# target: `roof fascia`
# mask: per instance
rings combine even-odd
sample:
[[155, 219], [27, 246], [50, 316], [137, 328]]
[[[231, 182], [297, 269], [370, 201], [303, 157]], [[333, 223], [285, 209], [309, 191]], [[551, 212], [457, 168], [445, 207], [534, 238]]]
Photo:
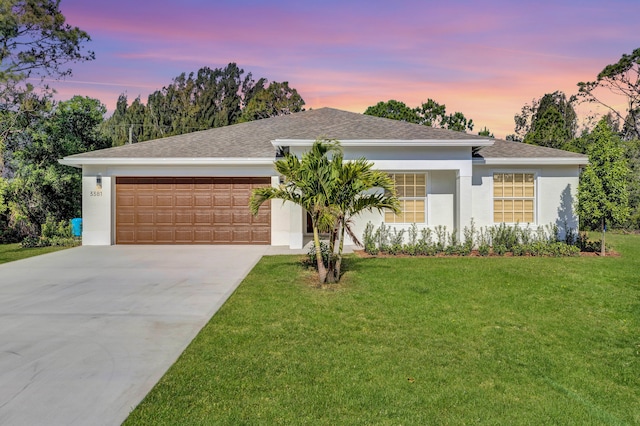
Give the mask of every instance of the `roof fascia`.
[[[394, 146], [410, 147], [414, 146], [423, 147], [475, 147], [492, 146], [495, 141], [487, 139], [470, 139], [452, 140], [430, 139], [415, 139], [411, 140], [399, 139], [360, 139], [356, 140], [340, 140], [340, 144], [345, 147], [357, 146], [364, 147], [387, 146], [393, 145]], [[306, 139], [277, 139], [270, 141], [274, 147], [286, 146], [295, 147], [303, 147], [312, 146], [316, 140]]]
[[520, 158], [473, 158], [473, 164], [500, 165], [502, 166], [507, 165], [578, 165], [580, 166], [588, 164], [588, 157], [582, 157], [578, 158], [572, 157], [571, 158], [565, 157], [547, 157], [524, 158], [520, 157]]
[[236, 165], [240, 166], [253, 165], [272, 165], [275, 159], [275, 155], [274, 158], [80, 158], [66, 157], [57, 161], [61, 164], [76, 167], [80, 167], [84, 165], [138, 165], [145, 166], [152, 165], [154, 166], [161, 165], [165, 166], [170, 165], [217, 165], [232, 166]]

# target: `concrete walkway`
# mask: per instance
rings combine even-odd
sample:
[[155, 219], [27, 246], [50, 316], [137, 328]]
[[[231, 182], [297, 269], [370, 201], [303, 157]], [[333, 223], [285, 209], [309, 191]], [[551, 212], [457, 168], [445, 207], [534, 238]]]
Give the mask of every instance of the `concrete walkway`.
[[119, 425], [144, 397], [263, 255], [274, 251], [268, 246], [113, 246], [109, 247], [81, 247], [0, 265], [0, 425]]

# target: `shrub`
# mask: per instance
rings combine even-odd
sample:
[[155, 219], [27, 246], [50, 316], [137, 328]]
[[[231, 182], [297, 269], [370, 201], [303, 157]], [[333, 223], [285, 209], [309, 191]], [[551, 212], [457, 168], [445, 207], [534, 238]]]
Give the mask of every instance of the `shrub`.
[[506, 245], [504, 244], [496, 244], [498, 245], [494, 245], [493, 248], [494, 253], [500, 256], [502, 256], [508, 251]]
[[399, 232], [395, 227], [392, 234], [390, 232], [390, 245], [387, 251], [391, 254], [395, 255], [403, 252], [403, 248], [404, 236], [405, 229], [401, 229]]
[[384, 252], [388, 252], [390, 247], [390, 229], [383, 222], [380, 227], [376, 230], [375, 235], [375, 240], [377, 244], [379, 251]]
[[[376, 255], [379, 251], [374, 233], [374, 226], [372, 222], [368, 222], [366, 226], [364, 231], [363, 240], [364, 248], [365, 252], [371, 255]], [[315, 252], [314, 255], [315, 257]]]
[[[331, 254], [328, 243], [322, 240], [320, 242], [320, 246], [322, 259], [325, 265], [328, 265], [330, 258]], [[309, 247], [307, 255], [307, 262], [308, 266], [312, 266], [317, 270], [317, 258], [314, 244]]]
[[518, 242], [518, 233], [517, 226], [509, 226], [504, 223], [502, 223], [497, 226], [495, 226], [489, 229], [489, 232], [491, 236], [492, 243], [494, 247], [494, 252], [496, 246], [504, 246], [506, 249], [506, 251], [510, 251]]
[[478, 246], [478, 251], [481, 256], [488, 256], [490, 253], [490, 246], [488, 243], [484, 242]]

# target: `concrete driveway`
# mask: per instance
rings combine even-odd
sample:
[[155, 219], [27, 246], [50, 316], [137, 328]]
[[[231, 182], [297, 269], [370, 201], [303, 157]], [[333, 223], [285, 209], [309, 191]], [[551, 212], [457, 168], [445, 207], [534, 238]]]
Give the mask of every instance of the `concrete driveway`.
[[148, 392], [269, 248], [265, 246], [113, 246], [109, 247], [81, 247], [0, 265], [0, 425], [67, 425], [120, 424]]

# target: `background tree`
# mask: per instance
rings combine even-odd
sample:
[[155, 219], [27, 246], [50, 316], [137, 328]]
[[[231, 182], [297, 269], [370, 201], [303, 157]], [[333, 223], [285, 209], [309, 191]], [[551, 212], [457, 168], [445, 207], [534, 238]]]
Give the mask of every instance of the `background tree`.
[[66, 24], [65, 19], [59, 9], [60, 0], [0, 0], [0, 150], [10, 132], [22, 130], [16, 123], [20, 119], [16, 116], [21, 113], [31, 114], [35, 112], [30, 110], [24, 104], [25, 98], [32, 96], [33, 85], [25, 83], [27, 78], [37, 76], [57, 79], [71, 74], [71, 69], [65, 66], [71, 62], [84, 61], [94, 59], [94, 53], [83, 49], [83, 44], [91, 39], [86, 32]]
[[390, 100], [386, 102], [378, 102], [375, 106], [370, 106], [365, 110], [364, 114], [373, 116], [386, 118], [413, 123], [421, 123], [421, 120], [415, 109], [408, 107], [405, 103], [394, 100]]
[[429, 98], [428, 100], [417, 107], [415, 109], [417, 113], [421, 118], [420, 123], [428, 126], [437, 128], [444, 127], [443, 125], [446, 120], [446, 106], [440, 104], [432, 99]]
[[125, 94], [120, 95], [115, 112], [105, 123], [104, 130], [111, 139], [114, 146], [121, 145], [128, 142], [130, 128], [133, 134], [132, 142], [137, 142], [198, 131], [263, 118], [301, 111], [305, 102], [295, 89], [290, 87], [288, 82], [273, 82], [269, 84], [267, 78], [261, 78], [255, 83], [250, 72], [244, 76], [244, 71], [234, 63], [229, 63], [225, 68], [213, 69], [204, 67], [196, 72], [180, 74], [168, 85], [150, 94], [145, 106], [138, 97], [131, 105], [127, 105], [127, 98]]
[[482, 130], [478, 132], [479, 137], [480, 136], [483, 136], [491, 138], [495, 138], [494, 134], [485, 126]]
[[[621, 58], [617, 63], [608, 65], [599, 73], [595, 81], [578, 83], [579, 95], [586, 101], [600, 104], [612, 112], [624, 125], [623, 137], [627, 139], [640, 138], [640, 47], [629, 54], [623, 54]], [[627, 104], [626, 111], [617, 110], [604, 99], [604, 95], [600, 94], [603, 90], [626, 98]]]
[[560, 149], [575, 137], [577, 126], [577, 115], [573, 107], [574, 97], [568, 99], [564, 93], [560, 91], [544, 94], [540, 99], [534, 99], [531, 104], [524, 105], [520, 113], [514, 117], [515, 125], [515, 132], [520, 139], [526, 143]]
[[293, 113], [301, 111], [305, 103], [295, 88], [290, 88], [288, 82], [271, 82], [266, 88], [263, 86], [265, 79], [261, 79], [261, 88], [250, 94], [250, 98], [242, 111], [241, 122], [252, 121], [275, 116], [287, 115]]
[[28, 130], [21, 135], [22, 139], [14, 142], [16, 146], [9, 160], [11, 178], [7, 180], [4, 197], [10, 212], [11, 223], [21, 232], [39, 235], [40, 225], [48, 219], [57, 221], [66, 220], [81, 215], [81, 170], [58, 164], [58, 159], [70, 155], [108, 147], [111, 143], [99, 131], [106, 109], [97, 99], [77, 96], [68, 101], [61, 102], [53, 107], [49, 115], [32, 124]]
[[607, 225], [623, 224], [627, 220], [629, 213], [629, 195], [627, 189], [627, 182], [629, 170], [619, 138], [612, 131], [606, 120], [602, 119], [591, 134], [591, 142], [589, 146], [589, 164], [582, 173], [578, 190], [578, 202], [577, 211], [583, 226], [593, 229], [599, 227], [602, 232], [602, 255], [605, 255], [605, 230]]
[[473, 120], [466, 118], [460, 111], [453, 114], [446, 115], [446, 105], [438, 103], [432, 99], [428, 99], [428, 101], [415, 108], [411, 108], [402, 102], [391, 100], [384, 102], [380, 102], [373, 106], [368, 107], [365, 111], [364, 114], [424, 125], [436, 128], [442, 128], [464, 132], [473, 130], [474, 125]]

